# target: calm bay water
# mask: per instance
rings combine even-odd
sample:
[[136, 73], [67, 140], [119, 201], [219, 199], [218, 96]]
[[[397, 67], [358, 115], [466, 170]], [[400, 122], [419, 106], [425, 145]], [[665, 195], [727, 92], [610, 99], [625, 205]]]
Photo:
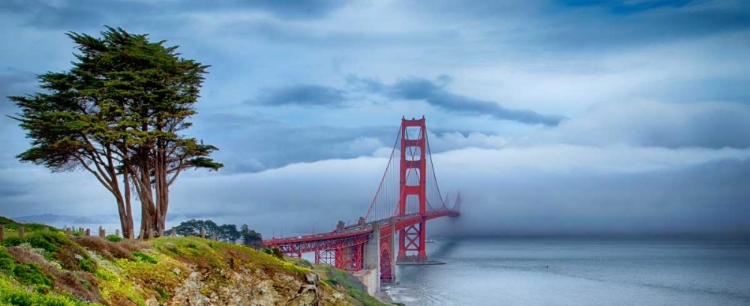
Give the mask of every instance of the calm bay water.
[[728, 241], [675, 239], [667, 240], [601, 239], [463, 239], [459, 240], [442, 240], [426, 245], [432, 259], [447, 262], [438, 266], [398, 266], [396, 273], [399, 282], [384, 288], [394, 300], [411, 306], [424, 305], [750, 305], [750, 241]]

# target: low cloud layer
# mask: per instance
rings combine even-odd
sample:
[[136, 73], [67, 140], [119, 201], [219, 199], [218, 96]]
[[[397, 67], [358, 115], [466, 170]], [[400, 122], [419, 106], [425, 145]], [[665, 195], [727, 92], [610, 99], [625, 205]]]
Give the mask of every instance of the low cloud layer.
[[[750, 193], [745, 187], [750, 181], [750, 150], [727, 149], [718, 151], [689, 149], [663, 149], [630, 147], [596, 148], [581, 146], [548, 146], [532, 148], [499, 149], [464, 149], [433, 155], [442, 190], [454, 194], [460, 190], [463, 198], [462, 215], [459, 219], [430, 222], [429, 227], [436, 233], [456, 235], [501, 235], [597, 233], [601, 234], [706, 233], [748, 234], [750, 223], [745, 216], [750, 212], [746, 202]], [[213, 174], [190, 173], [174, 189], [172, 213], [178, 216], [209, 217], [225, 222], [249, 223], [267, 235], [275, 234], [296, 235], [312, 231], [313, 227], [320, 231], [330, 229], [337, 220], [353, 222], [366, 212], [381, 176], [387, 158], [362, 157], [354, 159], [332, 160], [292, 165], [259, 173], [217, 176]], [[35, 193], [14, 198], [18, 205], [6, 211], [12, 215], [35, 214], [49, 200], [60, 204], [55, 208], [44, 208], [50, 212], [64, 215], [69, 210], [88, 209], [93, 214], [115, 213], [113, 205], [95, 205], [108, 202], [109, 196], [90, 178], [75, 174], [47, 176], [40, 173], [32, 179], [44, 185], [34, 187]], [[61, 182], [81, 180], [93, 189], [88, 197], [59, 197], [81, 187]], [[295, 192], [281, 192], [280, 185], [293, 188]]]
[[543, 142], [555, 142], [594, 145], [623, 144], [639, 146], [677, 148], [684, 147], [725, 148], [750, 148], [750, 120], [750, 105], [742, 103], [712, 102], [677, 104], [640, 100], [627, 103], [612, 103], [597, 105], [589, 112], [573, 120], [563, 123], [556, 129], [544, 131], [538, 135]]

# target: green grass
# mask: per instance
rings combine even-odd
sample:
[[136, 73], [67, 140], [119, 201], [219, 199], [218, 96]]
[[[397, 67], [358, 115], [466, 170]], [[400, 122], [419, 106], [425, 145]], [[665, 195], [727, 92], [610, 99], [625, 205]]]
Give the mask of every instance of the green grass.
[[0, 272], [1, 272], [26, 285], [40, 285], [51, 286], [54, 281], [50, 275], [46, 275], [36, 263], [21, 263], [17, 261], [15, 257], [7, 253], [4, 248], [0, 250]]
[[152, 257], [144, 253], [136, 251], [134, 251], [133, 253], [132, 251], [133, 258], [134, 257], [142, 261], [147, 262], [153, 264], [157, 264], [157, 261]]
[[[144, 242], [124, 241], [112, 235], [106, 237], [109, 241], [75, 238], [71, 239], [62, 231], [39, 224], [22, 224], [0, 216], [0, 224], [4, 225], [6, 236], [0, 247], [0, 306], [13, 305], [69, 306], [94, 305], [89, 301], [98, 301], [113, 305], [146, 305], [145, 301], [154, 297], [161, 303], [168, 303], [178, 288], [184, 284], [190, 274], [184, 271], [199, 271], [205, 278], [201, 280], [207, 291], [228, 286], [234, 281], [227, 277], [227, 272], [259, 271], [270, 278], [277, 279], [275, 274], [282, 274], [302, 280], [304, 275], [313, 271], [321, 275], [323, 280], [319, 287], [325, 294], [333, 294], [335, 290], [349, 295], [348, 300], [355, 305], [384, 305], [364, 292], [352, 281], [353, 277], [346, 272], [314, 266], [303, 260], [285, 258], [277, 251], [269, 249], [268, 254], [249, 247], [194, 237], [164, 237]], [[25, 234], [23, 238], [17, 236], [19, 226], [24, 226]], [[111, 256], [118, 252], [125, 252], [126, 256]], [[34, 255], [29, 259], [20, 257]]]
[[244, 263], [245, 266], [251, 267], [262, 268], [265, 270], [295, 274], [301, 276], [312, 270], [304, 268], [262, 252], [253, 249], [245, 246], [209, 240], [196, 237], [182, 237], [178, 238], [168, 237], [163, 237], [155, 239], [151, 242], [156, 249], [163, 253], [171, 256], [205, 268], [216, 269], [221, 269], [226, 268], [233, 269], [240, 266], [234, 263]]
[[7, 247], [16, 246], [27, 243], [33, 247], [45, 250], [45, 258], [57, 261], [65, 268], [69, 270], [93, 272], [96, 270], [96, 264], [82, 247], [69, 239], [66, 235], [59, 231], [36, 231], [26, 234], [23, 238], [15, 237], [11, 237], [4, 240], [2, 244]]
[[0, 216], [0, 225], [4, 226], [6, 230], [12, 230], [12, 232], [17, 231], [20, 226], [23, 226], [26, 232], [37, 231], [41, 231], [48, 227], [51, 230], [58, 230], [53, 227], [47, 225], [35, 223], [20, 223], [8, 218]]
[[76, 298], [62, 294], [59, 295], [46, 293], [35, 290], [31, 292], [13, 284], [13, 282], [0, 275], [0, 305], [29, 306], [72, 306], [95, 305], [99, 305], [97, 304], [87, 303], [76, 299]]

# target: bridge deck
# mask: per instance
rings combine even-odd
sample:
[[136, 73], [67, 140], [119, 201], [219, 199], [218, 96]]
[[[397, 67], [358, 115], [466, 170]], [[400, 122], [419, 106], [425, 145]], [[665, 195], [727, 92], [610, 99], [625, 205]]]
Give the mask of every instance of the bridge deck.
[[[295, 237], [281, 238], [275, 238], [263, 241], [263, 244], [268, 247], [290, 247], [295, 250], [302, 253], [326, 250], [365, 243], [368, 237], [372, 232], [371, 223], [363, 226], [356, 225], [346, 228], [342, 231], [335, 230], [330, 232]], [[418, 214], [413, 214], [396, 217], [396, 231], [403, 229], [420, 222], [422, 217]], [[457, 211], [443, 210], [428, 212], [425, 216], [425, 221], [442, 217], [457, 217], [461, 214]], [[376, 221], [380, 224], [380, 237], [387, 237], [391, 235], [390, 223], [390, 219]]]

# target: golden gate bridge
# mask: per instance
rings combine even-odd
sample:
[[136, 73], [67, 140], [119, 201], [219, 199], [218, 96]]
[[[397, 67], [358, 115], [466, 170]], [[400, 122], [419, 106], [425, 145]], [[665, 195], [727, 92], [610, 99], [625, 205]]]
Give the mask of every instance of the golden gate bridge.
[[315, 263], [326, 263], [341, 269], [354, 272], [366, 269], [378, 269], [381, 282], [392, 282], [394, 278], [394, 264], [430, 264], [425, 248], [426, 240], [426, 224], [428, 220], [444, 217], [458, 217], [461, 200], [459, 192], [450, 204], [448, 196], [442, 197], [436, 177], [424, 117], [420, 119], [407, 119], [403, 118], [385, 171], [366, 214], [356, 224], [349, 226], [340, 221], [335, 229], [330, 232], [287, 238], [275, 238], [262, 241], [266, 247], [278, 247], [287, 256], [301, 258], [303, 253], [314, 252]]

